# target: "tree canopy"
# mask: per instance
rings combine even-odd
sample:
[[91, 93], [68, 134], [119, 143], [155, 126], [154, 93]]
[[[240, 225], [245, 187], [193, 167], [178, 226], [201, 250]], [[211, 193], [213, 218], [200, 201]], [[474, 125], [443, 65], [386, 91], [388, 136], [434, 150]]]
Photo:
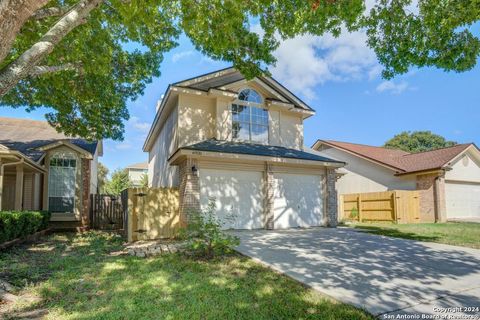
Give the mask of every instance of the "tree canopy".
[[114, 195], [118, 195], [124, 190], [128, 188], [132, 187], [132, 183], [129, 178], [128, 171], [124, 169], [116, 169], [112, 174], [111, 179], [106, 182], [104, 188], [104, 192], [108, 194]]
[[[0, 105], [31, 110], [41, 107], [48, 107], [47, 119], [51, 125], [67, 134], [93, 139], [110, 138], [119, 140], [123, 138], [124, 122], [129, 116], [126, 103], [142, 94], [147, 84], [160, 75], [160, 67], [164, 54], [176, 46], [179, 37], [183, 32], [202, 53], [214, 59], [230, 62], [249, 78], [258, 75], [276, 62], [273, 53], [281, 40], [304, 34], [320, 35], [331, 33], [337, 36], [343, 31], [366, 30], [369, 45], [376, 53], [384, 69], [383, 76], [387, 78], [406, 72], [412, 67], [434, 66], [445, 70], [464, 71], [472, 68], [476, 63], [480, 50], [479, 39], [467, 28], [480, 18], [480, 6], [477, 0], [418, 0], [418, 8], [411, 12], [411, 0], [379, 0], [368, 13], [363, 0], [253, 0], [247, 1], [225, 0], [38, 0], [3, 0], [0, 11]], [[252, 30], [252, 23], [259, 23], [264, 33], [260, 35]]]
[[97, 192], [100, 193], [104, 193], [105, 186], [108, 180], [107, 178], [109, 171], [107, 167], [103, 164], [100, 162], [98, 162], [97, 173]]
[[430, 131], [418, 131], [410, 132], [406, 131], [396, 135], [385, 143], [384, 147], [392, 149], [398, 149], [412, 153], [427, 151], [453, 146], [457, 144], [456, 142], [447, 140], [443, 137], [439, 135], [435, 134]]

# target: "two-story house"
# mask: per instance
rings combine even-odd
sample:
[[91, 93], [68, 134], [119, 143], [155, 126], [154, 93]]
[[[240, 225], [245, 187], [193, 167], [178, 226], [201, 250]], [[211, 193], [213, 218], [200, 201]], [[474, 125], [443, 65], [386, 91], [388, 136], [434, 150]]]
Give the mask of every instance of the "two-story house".
[[336, 169], [343, 166], [343, 162], [329, 159], [303, 150], [303, 121], [315, 114], [314, 110], [271, 77], [263, 76], [248, 80], [235, 68], [229, 68], [171, 84], [167, 89], [161, 102], [144, 146], [144, 151], [149, 153], [149, 184], [153, 187], [178, 187], [180, 191], [181, 220], [186, 221], [186, 213], [190, 210], [205, 207], [211, 198], [216, 200], [216, 214], [225, 221], [227, 228], [244, 229], [305, 227], [327, 225], [335, 226], [337, 220]]

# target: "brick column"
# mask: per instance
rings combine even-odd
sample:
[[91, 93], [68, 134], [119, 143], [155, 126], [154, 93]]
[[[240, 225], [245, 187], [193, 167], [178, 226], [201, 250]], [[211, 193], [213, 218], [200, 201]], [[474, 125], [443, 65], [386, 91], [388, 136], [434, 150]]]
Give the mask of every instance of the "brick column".
[[90, 190], [91, 168], [91, 160], [83, 158], [81, 160], [81, 174], [82, 178], [81, 183], [82, 183], [81, 188], [82, 199], [81, 200], [81, 221], [82, 227], [90, 227]]
[[179, 189], [180, 211], [180, 221], [182, 226], [185, 226], [188, 221], [188, 215], [190, 211], [200, 210], [200, 188], [198, 172], [194, 173], [192, 171], [192, 167], [196, 167], [198, 171], [198, 164], [196, 159], [189, 158], [179, 165], [179, 170], [180, 182]]
[[434, 190], [435, 194], [434, 198], [435, 200], [436, 221], [439, 222], [446, 222], [447, 220], [446, 210], [445, 187], [445, 179], [443, 175], [442, 176], [438, 176], [435, 180]]
[[270, 230], [274, 229], [274, 210], [273, 212], [274, 192], [275, 188], [274, 183], [274, 175], [271, 170], [271, 166], [267, 163], [265, 164], [264, 179], [265, 183], [264, 184], [264, 188], [265, 188], [264, 192], [265, 196], [264, 201], [264, 228]]
[[326, 171], [326, 194], [327, 192], [326, 199], [326, 222], [328, 227], [336, 227], [338, 223], [338, 205], [336, 185], [337, 176], [336, 174], [336, 170], [327, 168]]
[[419, 191], [420, 199], [420, 218], [422, 222], [442, 222], [446, 221], [446, 211], [445, 192], [444, 179], [443, 175], [439, 175], [438, 173], [432, 173], [428, 174], [418, 175], [416, 178], [416, 187]]

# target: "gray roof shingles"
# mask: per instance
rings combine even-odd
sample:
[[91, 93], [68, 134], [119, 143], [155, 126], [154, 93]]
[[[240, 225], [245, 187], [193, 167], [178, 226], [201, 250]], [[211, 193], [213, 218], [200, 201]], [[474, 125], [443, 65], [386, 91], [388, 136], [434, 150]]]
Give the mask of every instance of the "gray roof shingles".
[[85, 150], [93, 155], [96, 151], [97, 145], [97, 141], [88, 141], [83, 139], [68, 137], [58, 132], [46, 122], [26, 119], [20, 119], [0, 117], [0, 144], [11, 150], [19, 151], [32, 160], [36, 162], [43, 156], [44, 152], [37, 148], [59, 141], [67, 141]]
[[242, 142], [226, 141], [213, 139], [209, 139], [198, 143], [180, 148], [180, 149], [227, 153], [238, 154], [244, 154], [261, 156], [286, 158], [293, 159], [326, 162], [343, 164], [344, 162], [334, 160], [308, 152], [277, 146], [265, 145]]

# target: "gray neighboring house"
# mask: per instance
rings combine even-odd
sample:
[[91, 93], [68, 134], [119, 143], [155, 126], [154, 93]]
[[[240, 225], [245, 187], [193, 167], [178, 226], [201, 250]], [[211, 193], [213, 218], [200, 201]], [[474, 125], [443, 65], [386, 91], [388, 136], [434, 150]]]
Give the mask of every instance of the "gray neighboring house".
[[142, 163], [137, 163], [129, 165], [126, 168], [130, 180], [135, 187], [141, 186], [143, 176], [146, 175], [148, 176], [148, 162], [140, 162]]
[[103, 155], [102, 141], [89, 141], [82, 139], [68, 137], [58, 132], [45, 121], [0, 117], [0, 210], [49, 210], [52, 214], [51, 222], [63, 227], [82, 227], [88, 225], [89, 211], [89, 195], [97, 193], [97, 173], [98, 157]]
[[378, 192], [390, 190], [418, 190], [420, 194], [420, 211], [421, 221], [426, 222], [453, 220], [459, 220], [480, 221], [480, 151], [476, 145], [472, 143], [459, 144], [454, 146], [425, 152], [413, 153], [373, 146], [329, 140], [318, 140], [313, 147], [320, 155], [346, 162], [346, 166], [340, 170], [345, 174], [337, 181], [337, 187], [339, 194], [344, 194], [370, 192]]

